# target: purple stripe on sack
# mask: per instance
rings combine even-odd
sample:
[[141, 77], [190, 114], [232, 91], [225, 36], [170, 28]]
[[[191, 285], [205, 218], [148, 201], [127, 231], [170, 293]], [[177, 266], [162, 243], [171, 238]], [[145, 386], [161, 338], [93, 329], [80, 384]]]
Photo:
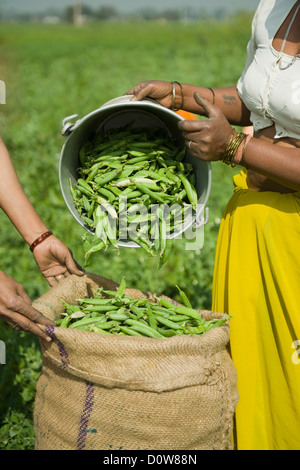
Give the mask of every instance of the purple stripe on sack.
[[79, 430], [77, 440], [77, 450], [81, 450], [85, 449], [88, 424], [91, 413], [93, 409], [94, 401], [94, 385], [92, 382], [86, 381], [86, 390], [85, 401], [80, 421]]
[[61, 362], [61, 367], [64, 369], [68, 368], [70, 362], [69, 359], [68, 354], [62, 342], [56, 337], [55, 332], [54, 334], [55, 328], [52, 326], [46, 326], [46, 333], [55, 340], [58, 346], [58, 348], [62, 363]]

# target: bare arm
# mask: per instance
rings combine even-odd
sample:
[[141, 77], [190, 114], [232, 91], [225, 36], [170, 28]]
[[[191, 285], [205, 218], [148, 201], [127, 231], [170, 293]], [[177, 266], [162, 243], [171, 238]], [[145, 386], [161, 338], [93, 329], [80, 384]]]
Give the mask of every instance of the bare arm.
[[[263, 141], [255, 137], [250, 140], [245, 150], [243, 163], [250, 169], [272, 179], [280, 184], [297, 191], [300, 191], [300, 148], [286, 147], [282, 145]], [[206, 161], [215, 161], [220, 160], [232, 133], [232, 129], [226, 117], [218, 107], [205, 100], [200, 99], [196, 97], [198, 103], [204, 107], [206, 111], [207, 120], [199, 121], [187, 120], [179, 122], [179, 127], [187, 143], [191, 142], [189, 152], [196, 158]]]
[[[0, 137], [0, 164], [1, 172], [0, 195], [0, 207], [6, 214], [26, 242], [30, 245], [42, 234], [48, 230], [27, 197], [21, 185], [5, 145]], [[31, 332], [46, 340], [52, 340], [49, 336], [39, 328], [38, 324], [49, 325], [54, 324], [49, 320], [44, 318], [42, 314], [32, 307], [31, 302], [22, 285], [5, 273], [0, 270], [0, 318], [15, 328]], [[63, 280], [64, 276], [72, 274], [84, 275], [75, 262], [69, 249], [55, 236], [52, 235], [34, 248], [33, 255], [40, 270], [51, 287], [58, 281]]]
[[[229, 122], [233, 125], [247, 126], [251, 125], [250, 118], [250, 113], [238, 95], [236, 86], [232, 86], [223, 88], [214, 88], [213, 91], [209, 88], [203, 87], [197, 87], [187, 84], [182, 84], [184, 92], [184, 110], [192, 112], [201, 115], [206, 115], [206, 112], [196, 102], [194, 98], [194, 93], [196, 92], [201, 96], [211, 102], [215, 101], [215, 105], [220, 108]], [[180, 106], [180, 95], [177, 90], [176, 96], [178, 105]]]
[[[215, 105], [219, 107], [232, 125], [237, 125], [244, 126], [251, 125], [250, 118], [250, 113], [238, 95], [236, 87], [232, 86], [223, 88], [216, 88], [212, 90], [206, 87], [201, 87], [185, 83], [181, 84], [184, 95], [183, 103], [179, 84], [175, 84], [175, 99], [174, 108], [181, 109], [197, 114], [202, 115], [206, 114], [203, 108], [195, 101], [194, 96], [195, 92], [207, 100], [212, 103], [215, 95]], [[127, 94], [134, 94], [132, 100], [141, 100], [147, 97], [153, 98], [159, 103], [168, 108], [171, 108], [173, 100], [173, 88], [171, 82], [165, 81], [152, 80], [139, 83], [128, 91]]]
[[6, 214], [27, 243], [30, 245], [38, 236], [48, 230], [46, 226], [42, 221], [27, 197], [20, 183], [6, 147], [1, 138], [0, 139], [0, 163], [1, 173], [0, 196], [0, 207]]

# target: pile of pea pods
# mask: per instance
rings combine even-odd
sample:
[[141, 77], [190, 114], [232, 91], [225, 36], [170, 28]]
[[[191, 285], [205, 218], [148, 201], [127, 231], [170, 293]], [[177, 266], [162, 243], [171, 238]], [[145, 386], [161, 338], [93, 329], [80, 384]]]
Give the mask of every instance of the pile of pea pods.
[[184, 222], [186, 215], [197, 208], [197, 193], [195, 187], [195, 174], [191, 164], [184, 161], [185, 149], [178, 148], [178, 142], [166, 135], [162, 128], [133, 128], [131, 123], [121, 129], [113, 129], [96, 134], [81, 147], [79, 154], [80, 166], [77, 170], [79, 176], [74, 186], [70, 180], [70, 190], [78, 212], [93, 235], [84, 234], [85, 265], [87, 265], [92, 254], [110, 245], [118, 249], [118, 240], [125, 239], [133, 241], [153, 256], [160, 255], [160, 266], [167, 260], [172, 244], [172, 235]]
[[209, 320], [205, 319], [198, 310], [194, 309], [185, 293], [177, 286], [183, 305], [178, 305], [163, 297], [156, 297], [155, 301], [144, 298], [135, 299], [125, 293], [126, 286], [125, 277], [123, 277], [117, 291], [105, 290], [99, 287], [96, 292], [94, 297], [90, 298], [77, 299], [77, 304], [72, 305], [62, 300], [65, 308], [61, 318], [55, 322], [60, 327], [112, 335], [160, 338], [170, 337], [178, 335], [185, 335], [200, 336], [212, 328], [219, 327], [229, 320], [230, 316], [225, 314], [222, 319], [213, 318]]

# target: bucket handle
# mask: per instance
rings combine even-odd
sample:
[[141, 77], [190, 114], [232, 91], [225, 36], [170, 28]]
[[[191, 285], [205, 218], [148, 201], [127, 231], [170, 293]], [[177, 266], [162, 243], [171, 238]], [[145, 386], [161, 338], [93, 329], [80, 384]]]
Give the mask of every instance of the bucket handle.
[[74, 114], [63, 119], [62, 122], [62, 129], [61, 134], [64, 136], [69, 136], [72, 131], [75, 124], [69, 122], [70, 120], [78, 118], [78, 114]]

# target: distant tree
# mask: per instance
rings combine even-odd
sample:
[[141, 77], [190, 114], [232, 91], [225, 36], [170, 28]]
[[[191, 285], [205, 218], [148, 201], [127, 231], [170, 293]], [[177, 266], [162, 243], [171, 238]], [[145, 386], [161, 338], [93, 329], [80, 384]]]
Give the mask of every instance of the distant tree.
[[168, 9], [163, 12], [161, 16], [162, 17], [169, 21], [177, 21], [181, 19], [182, 17], [182, 13], [178, 10], [172, 9]]
[[68, 22], [72, 23], [73, 21], [73, 15], [74, 17], [73, 9], [74, 11], [73, 7], [70, 6], [68, 7], [64, 10], [63, 19]]
[[227, 14], [226, 9], [222, 7], [221, 8], [217, 8], [214, 13], [214, 17], [218, 20], [220, 21], [224, 19], [225, 17], [226, 19]]
[[139, 11], [139, 16], [144, 19], [147, 20], [153, 20], [158, 18], [158, 15], [155, 9], [151, 8], [145, 8]]
[[103, 6], [98, 9], [95, 13], [95, 15], [99, 20], [104, 21], [112, 19], [116, 17], [117, 17], [117, 12], [115, 8], [110, 6], [103, 5]]

